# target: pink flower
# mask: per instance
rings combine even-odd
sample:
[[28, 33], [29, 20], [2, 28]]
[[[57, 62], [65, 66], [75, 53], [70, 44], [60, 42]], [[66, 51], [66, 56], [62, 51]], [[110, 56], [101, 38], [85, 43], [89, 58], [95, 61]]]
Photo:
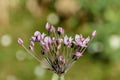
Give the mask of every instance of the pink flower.
[[58, 27], [58, 31], [57, 29], [59, 35], [63, 34], [64, 33], [64, 29], [62, 27]]
[[68, 41], [69, 39], [67, 35], [64, 37], [64, 44], [67, 45], [68, 45]]
[[75, 37], [76, 45], [77, 45], [81, 46], [83, 42], [84, 39], [82, 35], [80, 35], [76, 34]]
[[87, 47], [88, 42], [89, 44], [90, 38], [91, 37], [87, 37], [85, 40], [82, 35], [78, 35], [78, 33], [75, 37], [76, 45], [82, 46], [83, 47]]
[[78, 52], [77, 53], [76, 51], [75, 56], [79, 58], [80, 57], [82, 56], [82, 53]]
[[23, 40], [20, 38], [18, 38], [18, 44], [22, 45], [23, 44]]
[[72, 37], [68, 37], [67, 34], [64, 38], [64, 44], [67, 45], [71, 46], [72, 44], [73, 38]]
[[92, 37], [95, 37], [96, 35], [96, 31], [95, 29], [92, 33]]
[[89, 44], [90, 38], [89, 36], [83, 41], [81, 46], [83, 47], [87, 47], [88, 42]]
[[52, 42], [51, 38], [47, 36], [47, 37], [44, 38], [44, 43], [49, 46]]
[[45, 28], [46, 27], [47, 30], [50, 30], [51, 26], [47, 21]]

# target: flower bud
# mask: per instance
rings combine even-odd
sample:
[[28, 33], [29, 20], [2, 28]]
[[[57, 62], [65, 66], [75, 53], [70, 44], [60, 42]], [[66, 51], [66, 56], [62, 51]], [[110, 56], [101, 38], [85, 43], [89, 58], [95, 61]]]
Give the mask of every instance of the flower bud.
[[38, 43], [41, 39], [42, 38], [40, 34], [36, 37], [36, 41], [38, 41]]
[[30, 46], [34, 47], [34, 45], [35, 45], [33, 41], [31, 41], [30, 44]]
[[33, 46], [30, 45], [29, 48], [31, 50], [35, 49], [33, 47]]
[[45, 26], [47, 30], [50, 30], [51, 26], [49, 23], [46, 23], [46, 26]]
[[22, 45], [23, 44], [23, 40], [20, 38], [18, 38], [18, 44]]
[[96, 35], [96, 31], [95, 29], [92, 33], [92, 37], [95, 37]]
[[53, 26], [52, 25], [50, 31], [54, 33], [55, 33], [55, 27]]

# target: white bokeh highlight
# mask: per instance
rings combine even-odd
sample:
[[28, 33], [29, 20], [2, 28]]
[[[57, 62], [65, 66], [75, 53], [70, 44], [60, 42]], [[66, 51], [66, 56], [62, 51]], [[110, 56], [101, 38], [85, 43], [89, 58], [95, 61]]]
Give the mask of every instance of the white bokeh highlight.
[[47, 21], [52, 24], [55, 25], [59, 23], [59, 16], [55, 13], [50, 13], [47, 17]]
[[40, 65], [39, 65], [35, 67], [34, 72], [35, 76], [36, 76], [39, 77], [37, 76], [43, 77], [45, 74], [45, 69], [42, 69], [44, 68]]
[[110, 46], [112, 49], [116, 49], [120, 48], [120, 36], [116, 35], [112, 35], [111, 37], [110, 35], [109, 42]]
[[26, 52], [22, 50], [18, 50], [16, 53], [16, 56], [17, 60], [22, 61], [24, 61], [25, 60], [27, 56], [26, 55], [27, 53]]
[[104, 48], [104, 45], [100, 42], [95, 42], [91, 44], [90, 47], [89, 49], [88, 47], [88, 51], [92, 54], [100, 52], [102, 52]]
[[3, 47], [6, 47], [10, 46], [11, 42], [12, 44], [12, 39], [10, 35], [6, 34], [7, 35], [3, 35], [1, 38], [0, 42]]

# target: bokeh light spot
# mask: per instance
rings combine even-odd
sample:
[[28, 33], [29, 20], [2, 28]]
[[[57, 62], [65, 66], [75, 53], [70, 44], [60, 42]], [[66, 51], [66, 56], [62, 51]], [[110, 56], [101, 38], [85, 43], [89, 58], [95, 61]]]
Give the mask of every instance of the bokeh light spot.
[[36, 66], [34, 70], [34, 74], [37, 76], [44, 76], [45, 74], [45, 69], [42, 69], [44, 68], [40, 65], [39, 65], [37, 66]]
[[59, 16], [55, 13], [50, 13], [47, 18], [47, 21], [52, 24], [54, 25], [58, 24], [59, 20]]
[[12, 43], [12, 39], [11, 36], [6, 34], [7, 35], [3, 35], [1, 38], [1, 45], [5, 47], [7, 47]]
[[6, 80], [17, 80], [16, 76], [12, 75], [8, 75], [6, 78]]
[[21, 61], [25, 60], [26, 56], [26, 52], [21, 50], [18, 50], [16, 53], [16, 58], [20, 61]]
[[114, 49], [118, 49], [120, 46], [120, 36], [114, 35], [112, 35], [109, 39], [109, 43], [111, 48]]

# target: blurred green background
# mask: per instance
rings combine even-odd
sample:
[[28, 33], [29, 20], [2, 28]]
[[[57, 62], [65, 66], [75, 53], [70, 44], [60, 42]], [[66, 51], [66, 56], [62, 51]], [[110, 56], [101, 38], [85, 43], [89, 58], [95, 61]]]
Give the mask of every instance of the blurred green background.
[[86, 51], [83, 57], [80, 58], [68, 72], [65, 76], [66, 80], [120, 80], [120, 0], [0, 0], [0, 80], [51, 80], [52, 74], [52, 72], [43, 69], [41, 64], [35, 60], [30, 56], [26, 55], [27, 54], [25, 50], [20, 46], [19, 46], [17, 42], [17, 38], [19, 37], [23, 38], [25, 45], [28, 46], [30, 37], [33, 35], [34, 31], [38, 30], [42, 32], [45, 32], [45, 23], [48, 22], [55, 26], [57, 28], [58, 26], [62, 26], [65, 30], [67, 34], [75, 35], [77, 33], [81, 33], [86, 37], [91, 34], [92, 30], [97, 30], [97, 35], [90, 45], [88, 49]]

